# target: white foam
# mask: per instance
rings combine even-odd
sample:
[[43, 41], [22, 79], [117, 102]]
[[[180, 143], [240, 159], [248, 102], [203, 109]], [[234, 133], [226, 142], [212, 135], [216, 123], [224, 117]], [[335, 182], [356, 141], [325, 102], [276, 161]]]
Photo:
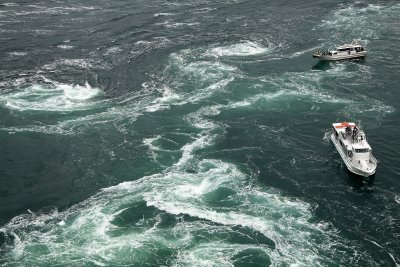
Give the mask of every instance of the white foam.
[[394, 199], [396, 203], [400, 204], [400, 196], [399, 195], [395, 195]]
[[96, 8], [92, 6], [84, 6], [80, 5], [70, 6], [63, 6], [49, 7], [31, 4], [32, 5], [30, 5], [25, 6], [29, 8], [29, 11], [23, 11], [15, 12], [15, 15], [20, 16], [36, 14], [41, 15], [62, 14], [67, 15], [71, 13], [72, 12], [78, 12], [86, 10], [93, 10]]
[[209, 86], [198, 91], [195, 95], [189, 96], [188, 100], [193, 103], [197, 102], [201, 100], [206, 99], [219, 92], [223, 91], [228, 85], [230, 83], [234, 80], [234, 76], [232, 76], [225, 79], [223, 79]]
[[146, 111], [149, 112], [153, 112], [168, 108], [173, 104], [178, 104], [179, 101], [181, 97], [170, 88], [166, 86], [165, 86], [161, 88], [157, 88], [157, 91], [161, 93], [163, 95], [162, 96], [155, 99], [146, 107]]
[[8, 2], [10, 3], [5, 3], [2, 5], [7, 6], [20, 6], [18, 5], [20, 4], [16, 3]]
[[224, 106], [220, 105], [214, 105], [212, 106], [205, 106], [201, 108], [195, 112], [188, 114], [185, 118], [190, 124], [197, 128], [206, 130], [209, 129], [213, 129], [218, 126], [217, 125], [216, 123], [210, 120], [204, 118], [204, 116], [214, 116], [220, 114], [220, 109]]
[[211, 49], [207, 50], [205, 54], [211, 56], [217, 57], [226, 56], [250, 56], [264, 54], [269, 52], [272, 50], [272, 46], [270, 43], [268, 48], [261, 45], [258, 43], [246, 40], [239, 43], [220, 47], [209, 48]]
[[261, 88], [266, 88], [261, 93], [248, 97], [242, 100], [229, 103], [229, 108], [237, 108], [258, 105], [266, 101], [270, 102], [284, 98], [288, 100], [297, 101], [300, 99], [310, 99], [314, 103], [344, 104], [345, 108], [341, 107], [340, 111], [354, 114], [370, 112], [378, 116], [383, 116], [394, 111], [395, 109], [375, 99], [371, 99], [359, 94], [355, 95], [339, 94], [336, 91], [322, 90], [325, 79], [343, 79], [343, 78], [363, 81], [368, 73], [369, 69], [361, 67], [364, 71], [346, 71], [346, 64], [336, 64], [332, 69], [322, 72], [289, 72], [282, 74], [265, 76], [260, 78], [261, 83]]
[[36, 30], [31, 30], [32, 34], [35, 36], [40, 36], [53, 35], [57, 32], [53, 30], [38, 29], [34, 29]]
[[293, 94], [292, 92], [283, 90], [281, 90], [274, 93], [270, 93], [260, 94], [247, 98], [246, 99], [241, 101], [233, 102], [229, 105], [229, 108], [233, 109], [243, 107], [253, 106], [253, 105], [261, 100], [268, 100], [268, 101], [272, 100], [277, 99], [280, 97], [286, 97], [289, 95]]
[[157, 137], [149, 138], [145, 138], [143, 141], [144, 144], [149, 147], [151, 155], [154, 161], [154, 162], [158, 162], [157, 157], [156, 151], [159, 151], [160, 149], [160, 148], [154, 145], [154, 141], [156, 141], [162, 137], [160, 136], [155, 136]]
[[232, 258], [239, 252], [246, 249], [251, 248], [256, 248], [262, 251], [264, 250], [268, 251], [267, 249], [256, 246], [242, 245], [229, 244], [221, 242], [209, 242], [204, 244], [200, 244], [190, 249], [184, 251], [180, 251], [177, 257], [172, 266], [234, 266], [234, 261]]
[[[269, 237], [275, 242], [277, 251], [269, 251], [275, 263], [289, 262], [312, 263], [318, 261], [318, 256], [313, 253], [313, 245], [307, 240], [310, 236], [321, 233], [319, 228], [307, 222], [311, 215], [308, 206], [304, 203], [283, 198], [276, 193], [262, 193], [259, 188], [254, 188], [243, 186], [246, 177], [232, 165], [216, 161], [207, 160], [199, 163], [199, 171], [205, 166], [205, 171], [194, 174], [186, 174], [172, 173], [164, 177], [163, 186], [169, 186], [167, 190], [145, 193], [144, 197], [147, 203], [174, 215], [188, 214], [194, 217], [205, 219], [223, 225], [238, 225], [259, 231]], [[237, 193], [231, 197], [238, 205], [229, 209], [225, 208], [220, 210], [211, 209], [201, 200], [205, 195], [222, 186], [232, 188]], [[279, 220], [273, 219], [276, 215], [281, 216]], [[286, 217], [288, 213], [292, 214], [296, 217]], [[170, 185], [168, 181], [175, 181]]]
[[150, 93], [144, 94], [140, 91], [130, 96], [125, 95], [121, 97], [120, 102], [117, 98], [113, 101], [119, 104], [113, 107], [109, 107], [109, 101], [99, 99], [103, 91], [99, 88], [94, 88], [87, 84], [85, 86], [64, 84], [46, 80], [47, 85], [37, 85], [23, 87], [26, 81], [19, 82], [22, 89], [9, 91], [0, 96], [0, 102], [11, 109], [17, 109], [22, 111], [35, 110], [54, 112], [61, 112], [96, 108], [100, 108], [95, 114], [91, 114], [57, 122], [57, 124], [51, 125], [46, 125], [47, 122], [36, 125], [30, 125], [3, 127], [2, 130], [13, 133], [23, 131], [42, 132], [48, 134], [73, 134], [84, 130], [89, 127], [93, 127], [98, 124], [111, 123], [116, 126], [119, 131], [124, 132], [126, 123], [130, 124], [143, 114], [147, 112], [152, 112], [170, 107], [170, 105], [179, 104], [179, 98], [171, 91], [167, 88], [155, 89], [153, 84], [150, 84]]
[[119, 53], [123, 51], [123, 49], [121, 47], [117, 46], [112, 46], [114, 47], [110, 47], [106, 49], [105, 55], [109, 55]]
[[291, 58], [295, 58], [300, 56], [306, 53], [308, 53], [317, 49], [321, 47], [318, 46], [315, 46], [313, 47], [299, 51], [293, 53], [288, 55], [282, 55], [282, 57]]
[[46, 70], [55, 70], [59, 68], [61, 66], [65, 66], [78, 67], [84, 69], [98, 68], [102, 68], [106, 65], [97, 65], [95, 66], [92, 60], [88, 59], [58, 59], [51, 63], [43, 65], [42, 68]]
[[148, 40], [140, 40], [135, 43], [135, 46], [132, 47], [130, 53], [134, 55], [139, 55], [145, 52], [150, 50], [157, 49], [165, 47], [172, 42], [172, 41], [165, 37], [155, 37]]
[[135, 45], [145, 45], [152, 44], [152, 42], [143, 40], [140, 40], [136, 42]]
[[197, 134], [193, 142], [188, 143], [181, 148], [182, 155], [178, 162], [173, 167], [181, 168], [189, 164], [194, 157], [194, 153], [195, 151], [212, 145], [219, 135], [218, 130], [222, 127], [212, 121], [205, 118], [204, 117], [214, 116], [220, 113], [221, 105], [214, 105], [212, 106], [203, 106], [198, 110], [192, 113], [188, 114], [185, 118], [191, 125], [202, 130], [199, 134]]
[[176, 14], [172, 13], [157, 13], [153, 15], [155, 16], [153, 17], [167, 16], [172, 16]]
[[[369, 40], [379, 38], [381, 31], [380, 23], [377, 23], [378, 20], [394, 12], [398, 12], [399, 5], [388, 5], [366, 4], [364, 6], [360, 6], [358, 2], [353, 4], [340, 4], [337, 9], [333, 10], [328, 20], [321, 21], [323, 23], [313, 30], [321, 30], [324, 32], [329, 32], [334, 31], [338, 33], [334, 36], [339, 38], [328, 43], [332, 46], [338, 45], [338, 41], [342, 42], [346, 38], [350, 41], [354, 39], [360, 39], [363, 43], [367, 44]], [[340, 32], [336, 30], [340, 28]]]
[[192, 12], [196, 14], [203, 13], [207, 13], [211, 11], [215, 10], [218, 8], [205, 7], [204, 8], [200, 8], [192, 10]]
[[71, 49], [75, 47], [71, 45], [61, 44], [56, 46], [59, 48], [64, 49]]
[[193, 153], [197, 150], [204, 148], [212, 144], [215, 139], [215, 137], [217, 136], [208, 134], [200, 133], [192, 143], [189, 143], [185, 145], [181, 148], [182, 153], [182, 157], [179, 160], [174, 166], [175, 167], [182, 168], [186, 166], [190, 161], [193, 157]]
[[27, 52], [20, 52], [14, 51], [16, 52], [13, 52], [7, 53], [11, 56], [24, 56], [28, 54]]
[[[93, 262], [98, 261], [106, 265], [111, 265], [117, 261], [120, 263], [139, 264], [157, 256], [151, 249], [157, 247], [167, 248], [179, 253], [173, 265], [195, 262], [212, 263], [207, 261], [207, 253], [214, 253], [213, 261], [222, 264], [232, 264], [232, 256], [246, 248], [256, 248], [264, 251], [275, 265], [297, 264], [310, 266], [320, 262], [320, 255], [314, 252], [320, 250], [330, 253], [330, 234], [319, 227], [309, 222], [311, 215], [310, 206], [298, 200], [283, 197], [277, 192], [247, 184], [247, 177], [231, 164], [215, 160], [203, 160], [194, 165], [195, 173], [185, 173], [178, 169], [171, 169], [164, 173], [145, 177], [133, 182], [127, 182], [105, 189], [95, 196], [63, 212], [39, 215], [20, 216], [15, 218], [0, 230], [6, 232], [19, 231], [19, 245], [6, 252], [5, 256], [18, 255], [18, 261], [22, 264], [32, 260], [40, 266], [50, 261], [62, 263], [66, 265], [79, 264], [89, 260]], [[159, 228], [160, 217], [142, 218], [133, 225], [128, 224], [119, 226], [111, 222], [116, 219], [125, 211], [144, 200], [150, 206], [157, 207], [157, 214], [165, 212], [175, 215], [178, 220], [182, 213], [199, 219], [187, 221], [183, 220], [166, 228]], [[199, 237], [199, 230], [212, 235], [213, 231], [229, 233], [235, 225], [247, 227], [263, 234], [274, 242], [274, 248], [259, 244], [250, 245], [227, 242], [217, 239], [204, 242], [195, 242]], [[230, 188], [233, 193], [224, 199], [236, 204], [228, 206], [208, 205], [205, 196], [220, 188]], [[26, 248], [37, 245], [46, 246], [50, 254], [36, 256], [34, 252], [26, 253]], [[312, 243], [314, 239], [322, 240], [320, 244]], [[58, 224], [62, 220], [64, 225]]]
[[178, 28], [187, 27], [191, 27], [196, 26], [201, 24], [198, 22], [176, 22], [169, 20], [168, 20], [161, 23], [157, 23], [154, 25], [160, 25], [165, 27], [166, 28]]
[[87, 100], [92, 98], [98, 95], [101, 91], [100, 89], [91, 87], [89, 83], [87, 82], [86, 81], [85, 86], [75, 85], [73, 86], [65, 84], [58, 84], [58, 87], [62, 89], [66, 98], [73, 101], [78, 101]]
[[189, 92], [180, 92], [181, 100], [185, 102], [195, 103], [202, 100], [209, 98], [215, 94], [223, 92], [229, 84], [233, 81], [235, 77], [241, 77], [241, 73], [236, 67], [219, 62], [202, 60], [202, 57], [201, 59], [193, 62], [192, 57], [196, 57], [194, 52], [190, 50], [184, 50], [179, 53], [175, 53], [171, 55], [171, 62], [166, 71], [172, 70], [178, 76], [175, 83], [180, 86], [181, 80], [188, 81], [187, 83], [191, 84], [191, 82], [196, 81], [193, 85], [193, 90]]
[[230, 77], [231, 74], [238, 72], [237, 68], [233, 66], [219, 62], [200, 61], [198, 62], [193, 62], [186, 64], [178, 66], [186, 73], [193, 76], [201, 81], [211, 81], [218, 82], [224, 77]]
[[23, 88], [0, 95], [0, 101], [3, 102], [5, 107], [16, 110], [23, 111], [69, 111], [87, 109], [92, 107], [95, 103], [90, 101], [89, 100], [94, 98], [102, 93], [101, 89], [97, 88], [93, 88], [86, 82], [85, 86], [65, 84], [47, 80], [47, 82], [51, 82], [51, 84], [43, 85], [38, 84], [28, 85]]
[[65, 59], [60, 61], [58, 61], [62, 64], [72, 66], [76, 66], [81, 67], [86, 69], [88, 68], [92, 68], [93, 66], [91, 62], [89, 60], [85, 59]]

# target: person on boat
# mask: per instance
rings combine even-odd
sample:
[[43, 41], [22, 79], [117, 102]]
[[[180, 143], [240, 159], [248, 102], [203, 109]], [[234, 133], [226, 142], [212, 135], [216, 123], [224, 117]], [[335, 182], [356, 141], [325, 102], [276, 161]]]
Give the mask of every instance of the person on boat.
[[354, 126], [353, 133], [352, 132], [352, 137], [353, 141], [354, 141], [357, 135], [358, 130], [357, 126]]
[[345, 128], [345, 130], [346, 134], [350, 135], [351, 133], [351, 129], [349, 125]]

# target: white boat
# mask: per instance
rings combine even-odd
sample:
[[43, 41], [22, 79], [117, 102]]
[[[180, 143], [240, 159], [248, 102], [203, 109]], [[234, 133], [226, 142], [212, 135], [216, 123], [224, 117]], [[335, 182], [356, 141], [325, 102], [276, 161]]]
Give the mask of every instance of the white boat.
[[322, 52], [321, 51], [317, 51], [317, 52], [313, 54], [313, 58], [316, 58], [320, 60], [327, 61], [331, 61], [348, 59], [363, 58], [366, 56], [367, 52], [364, 46], [360, 44], [356, 41], [354, 41], [350, 44], [346, 44], [339, 46], [334, 50], [330, 50]]
[[373, 175], [375, 173], [377, 165], [377, 160], [373, 157], [371, 148], [367, 141], [365, 134], [361, 129], [357, 128], [356, 124], [351, 122], [343, 122], [339, 123], [333, 123], [332, 126], [333, 126], [332, 131], [330, 138], [343, 160], [349, 171], [353, 172], [355, 174], [360, 175], [366, 177]]

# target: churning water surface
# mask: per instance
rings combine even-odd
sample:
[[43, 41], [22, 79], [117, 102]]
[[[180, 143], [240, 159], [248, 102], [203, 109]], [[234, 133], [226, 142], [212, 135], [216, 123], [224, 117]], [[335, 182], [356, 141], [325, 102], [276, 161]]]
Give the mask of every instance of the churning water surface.
[[[398, 89], [400, 62], [398, 42], [400, 38], [400, 5], [394, 1], [283, 1], [139, 1], [27, 1], [0, 3], [0, 35], [2, 63], [0, 69], [0, 266], [400, 266], [400, 169], [398, 165], [399, 98]], [[333, 121], [361, 122], [379, 163], [376, 175], [367, 180], [350, 174], [325, 136]], [[311, 58], [312, 51], [329, 48], [357, 39], [367, 45], [368, 55], [365, 60], [319, 63]]]

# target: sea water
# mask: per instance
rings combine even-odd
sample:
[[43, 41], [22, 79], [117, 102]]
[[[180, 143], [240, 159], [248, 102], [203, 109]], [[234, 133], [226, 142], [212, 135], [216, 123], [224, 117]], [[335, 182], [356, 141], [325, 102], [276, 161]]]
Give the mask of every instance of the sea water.
[[[400, 266], [400, 215], [399, 120], [400, 4], [395, 1], [210, 1], [191, 1], [163, 0], [137, 1], [70, 0], [66, 1], [12, 1], [0, 3], [1, 74], [0, 79], [0, 266]], [[350, 174], [326, 136], [332, 122], [353, 121], [362, 125], [379, 163], [376, 174], [367, 180]], [[366, 45], [369, 55], [363, 60], [333, 62], [319, 62], [312, 58], [313, 52], [334, 47], [356, 39]]]

